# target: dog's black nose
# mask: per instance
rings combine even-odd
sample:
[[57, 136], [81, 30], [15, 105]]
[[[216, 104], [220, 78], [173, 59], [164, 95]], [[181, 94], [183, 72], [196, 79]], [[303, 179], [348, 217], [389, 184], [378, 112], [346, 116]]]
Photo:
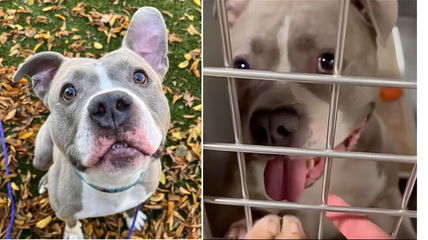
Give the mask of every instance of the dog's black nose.
[[294, 134], [298, 131], [299, 127], [299, 116], [295, 110], [287, 108], [279, 108], [274, 110], [258, 110], [254, 112], [250, 119], [250, 127], [251, 133], [253, 138], [257, 144], [265, 145], [288, 146], [292, 144]]
[[88, 110], [90, 118], [100, 127], [105, 128], [114, 129], [125, 123], [130, 117], [131, 107], [133, 102], [131, 97], [127, 93], [116, 91], [112, 92], [101, 94], [93, 98], [89, 104]]

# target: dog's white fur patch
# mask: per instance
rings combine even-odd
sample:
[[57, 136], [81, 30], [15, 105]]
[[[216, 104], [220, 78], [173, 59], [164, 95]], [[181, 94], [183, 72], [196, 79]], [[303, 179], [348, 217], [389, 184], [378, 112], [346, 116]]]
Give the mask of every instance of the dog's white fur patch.
[[[278, 33], [277, 38], [278, 43], [281, 43], [281, 45], [288, 46], [288, 44], [290, 33], [290, 21], [291, 21], [289, 16], [285, 16], [284, 19], [283, 24]], [[291, 67], [288, 55], [288, 48], [286, 47], [284, 48], [279, 48], [280, 56], [280, 58], [277, 70], [279, 72], [290, 72], [291, 68]]]
[[[141, 211], [139, 210], [137, 214], [136, 221], [134, 226], [136, 230], [140, 231], [143, 229], [146, 219], [147, 221], [147, 216]], [[130, 230], [132, 224], [133, 218], [135, 216], [130, 216], [125, 212], [124, 211], [123, 215], [127, 224], [127, 225]]]
[[99, 63], [98, 62], [95, 66], [95, 70], [98, 76], [99, 80], [99, 88], [103, 91], [109, 90], [109, 89], [113, 88], [113, 84], [107, 73], [105, 68], [104, 67], [104, 66]]
[[63, 238], [66, 239], [83, 239], [84, 237], [81, 227], [82, 225], [80, 221], [77, 221], [77, 222], [74, 227], [70, 227], [66, 224], [65, 226]]
[[82, 219], [92, 217], [98, 217], [110, 215], [125, 211], [132, 208], [136, 206], [150, 197], [151, 193], [148, 193], [143, 185], [139, 184], [125, 191], [117, 193], [105, 193], [97, 190], [91, 187], [86, 184], [82, 184], [82, 209], [73, 216], [78, 219]]

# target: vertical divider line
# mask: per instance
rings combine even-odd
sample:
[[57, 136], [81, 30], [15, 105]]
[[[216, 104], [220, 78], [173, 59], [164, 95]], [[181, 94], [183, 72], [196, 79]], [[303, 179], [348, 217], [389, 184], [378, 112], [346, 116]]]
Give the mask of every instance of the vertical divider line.
[[[416, 181], [417, 175], [417, 164], [414, 164], [411, 174], [408, 180], [404, 191], [403, 198], [401, 204], [401, 210], [405, 210], [406, 209], [412, 192]], [[394, 239], [396, 239], [403, 217], [401, 216], [402, 217], [398, 217], [394, 223], [393, 228], [391, 235]]]
[[[342, 68], [343, 64], [344, 48], [346, 36], [347, 23], [349, 8], [350, 0], [342, 0], [340, 8], [338, 30], [336, 49], [334, 64], [334, 73], [333, 78], [341, 75]], [[336, 128], [338, 108], [338, 103], [340, 90], [340, 86], [337, 84], [333, 84], [331, 88], [331, 95], [328, 120], [326, 143], [326, 150], [333, 150]], [[331, 172], [333, 162], [331, 157], [325, 159], [325, 166], [323, 176], [321, 198], [321, 205], [326, 206], [327, 202], [330, 184]], [[322, 239], [324, 234], [324, 228], [326, 212], [325, 211], [321, 211], [319, 222], [318, 231], [318, 239]]]
[[[226, 10], [226, 0], [217, 0], [216, 4], [217, 4], [219, 23], [223, 46], [223, 50], [224, 62], [225, 67], [230, 67], [232, 60], [232, 52], [230, 40]], [[235, 143], [238, 144], [242, 143], [242, 133], [240, 120], [238, 100], [237, 95], [236, 88], [235, 79], [231, 78], [227, 78], [228, 86], [228, 92], [231, 111]], [[237, 154], [239, 171], [240, 175], [240, 180], [243, 199], [245, 200], [249, 199], [248, 189], [246, 179], [246, 166], [244, 153], [238, 152]], [[248, 231], [252, 226], [252, 222], [251, 207], [248, 206], [244, 206], [247, 227]]]

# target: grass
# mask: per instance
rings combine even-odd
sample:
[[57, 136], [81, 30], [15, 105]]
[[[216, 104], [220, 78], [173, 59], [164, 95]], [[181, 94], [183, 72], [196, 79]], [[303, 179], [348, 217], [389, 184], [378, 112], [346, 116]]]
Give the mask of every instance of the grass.
[[[179, 68], [178, 65], [185, 60], [184, 55], [195, 49], [200, 49], [200, 34], [189, 34], [188, 27], [192, 24], [197, 31], [201, 32], [200, 8], [192, 1], [167, 0], [163, 1], [154, 0], [116, 1], [93, 0], [85, 2], [84, 13], [92, 17], [93, 21], [84, 16], [79, 16], [73, 11], [82, 1], [70, 0], [35, 0], [32, 5], [30, 1], [0, 1], [0, 23], [1, 27], [0, 35], [6, 33], [7, 39], [0, 47], [0, 85], [0, 98], [0, 118], [4, 121], [11, 159], [10, 168], [13, 174], [11, 180], [18, 189], [13, 193], [18, 202], [18, 220], [14, 227], [14, 237], [24, 238], [29, 237], [61, 237], [61, 221], [54, 217], [50, 224], [44, 228], [35, 228], [36, 223], [42, 219], [53, 214], [48, 205], [43, 205], [47, 195], [38, 196], [37, 183], [44, 172], [34, 169], [31, 164], [35, 135], [48, 114], [47, 109], [42, 106], [31, 90], [31, 86], [26, 83], [14, 83], [10, 81], [14, 71], [29, 55], [48, 50], [66, 54], [97, 57], [120, 47], [122, 38], [119, 34], [108, 43], [106, 34], [96, 24], [110, 28], [109, 23], [94, 20], [98, 15], [111, 13], [130, 17], [140, 6], [154, 6], [163, 13], [169, 33], [178, 36], [182, 42], [169, 43], [169, 55], [170, 67], [164, 82], [166, 95], [170, 103], [171, 117], [173, 121], [167, 141], [168, 155], [163, 157], [165, 181], [155, 194], [156, 198], [165, 194], [157, 209], [150, 208], [150, 204], [159, 203], [152, 199], [144, 207], [152, 223], [148, 224], [142, 232], [135, 234], [140, 237], [198, 237], [199, 230], [195, 227], [200, 220], [200, 161], [198, 152], [191, 149], [199, 146], [200, 136], [195, 139], [189, 138], [191, 130], [200, 128], [200, 110], [193, 107], [200, 105], [201, 81], [189, 68]], [[93, 229], [85, 228], [85, 235], [101, 238], [109, 237], [123, 237], [127, 232], [118, 216], [102, 218], [84, 221]], [[9, 213], [9, 207], [6, 200], [6, 183], [2, 169], [2, 179], [0, 183], [0, 237], [3, 236]], [[171, 210], [179, 214], [171, 216], [169, 204], [174, 201], [175, 195], [188, 202], [188, 208], [175, 206]], [[101, 43], [103, 48], [98, 50], [94, 46], [95, 41]], [[47, 23], [37, 22], [40, 16], [47, 18]], [[16, 114], [10, 119], [5, 118], [16, 108]], [[83, 41], [80, 49], [72, 47], [79, 41]], [[187, 162], [182, 159], [184, 145]], [[172, 133], [180, 133], [183, 137], [174, 137]], [[42, 45], [34, 52], [35, 47], [43, 41]], [[34, 133], [28, 137], [24, 137], [26, 132]], [[46, 38], [35, 39], [44, 33]], [[60, 16], [65, 19], [65, 28], [61, 29], [64, 23]], [[116, 20], [114, 28], [120, 23]], [[52, 43], [50, 50], [47, 43]], [[27, 206], [35, 203], [38, 206]], [[26, 178], [28, 172], [30, 177]]]

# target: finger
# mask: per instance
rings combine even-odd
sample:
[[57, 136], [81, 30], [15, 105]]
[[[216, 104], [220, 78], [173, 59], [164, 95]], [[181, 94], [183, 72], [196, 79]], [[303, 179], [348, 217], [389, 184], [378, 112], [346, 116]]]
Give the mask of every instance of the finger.
[[[391, 239], [391, 236], [387, 234], [377, 225], [373, 223], [370, 219], [365, 216], [347, 213], [331, 212], [327, 212], [326, 215], [327, 219], [329, 219], [347, 239]], [[335, 195], [329, 195], [328, 200], [328, 205], [341, 206], [349, 206], [344, 200], [339, 197]]]

